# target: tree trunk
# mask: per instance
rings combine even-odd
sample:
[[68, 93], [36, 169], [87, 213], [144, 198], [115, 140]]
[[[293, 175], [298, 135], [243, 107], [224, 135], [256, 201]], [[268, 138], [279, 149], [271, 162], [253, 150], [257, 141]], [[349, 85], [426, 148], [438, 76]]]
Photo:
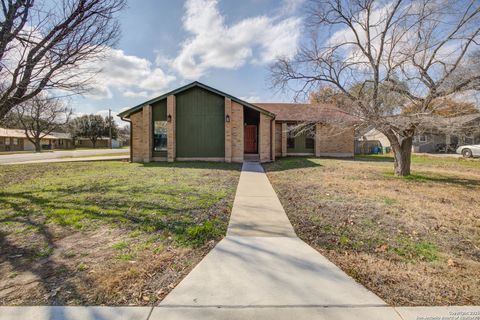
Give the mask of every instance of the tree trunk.
[[410, 175], [412, 142], [414, 138], [408, 137], [402, 140], [402, 141], [395, 144], [392, 144], [392, 148], [394, 153], [394, 172], [396, 176], [406, 176]]
[[35, 152], [41, 152], [41, 141], [39, 140], [37, 141], [35, 141], [34, 144], [35, 148]]

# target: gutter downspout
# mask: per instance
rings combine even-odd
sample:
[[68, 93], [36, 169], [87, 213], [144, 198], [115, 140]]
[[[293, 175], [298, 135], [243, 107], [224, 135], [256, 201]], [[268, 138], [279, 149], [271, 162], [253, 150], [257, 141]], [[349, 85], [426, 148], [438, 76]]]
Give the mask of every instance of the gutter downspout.
[[132, 164], [133, 160], [133, 146], [132, 144], [133, 140], [133, 136], [132, 132], [133, 132], [132, 124], [131, 120], [125, 119], [127, 118], [120, 117], [122, 121], [129, 122], [130, 132], [130, 139], [129, 137], [130, 143], [130, 161]]

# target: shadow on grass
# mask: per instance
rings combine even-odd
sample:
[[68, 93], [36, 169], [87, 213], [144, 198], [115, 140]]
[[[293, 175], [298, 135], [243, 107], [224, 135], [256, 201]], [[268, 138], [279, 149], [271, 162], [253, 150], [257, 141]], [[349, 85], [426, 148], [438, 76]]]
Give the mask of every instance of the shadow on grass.
[[442, 175], [431, 175], [415, 173], [408, 176], [403, 177], [399, 177], [395, 176], [392, 172], [387, 172], [384, 176], [391, 178], [404, 179], [402, 180], [417, 182], [431, 182], [438, 183], [453, 184], [458, 185], [469, 188], [472, 188], [480, 186], [480, 180], [462, 178], [446, 176]]
[[394, 161], [394, 160], [393, 156], [389, 156], [369, 155], [355, 155], [354, 160], [357, 161], [361, 161], [380, 162], [389, 162], [393, 163]]
[[224, 170], [237, 171], [241, 171], [241, 164], [237, 163], [214, 162], [200, 161], [178, 161], [172, 162], [160, 161], [162, 162], [139, 163], [138, 165], [148, 168], [170, 168], [203, 169]]
[[274, 172], [275, 171], [282, 171], [296, 169], [313, 168], [322, 166], [320, 163], [311, 158], [305, 157], [287, 157], [285, 158], [278, 159], [274, 162], [268, 163], [263, 165], [266, 171]]
[[[174, 178], [161, 185], [153, 184], [149, 187], [148, 181], [135, 181], [129, 184], [124, 180], [99, 178], [89, 179], [81, 177], [81, 181], [63, 186], [59, 184], [43, 184], [44, 180], [37, 181], [37, 188], [6, 188], [0, 191], [0, 262], [10, 265], [12, 274], [27, 272], [35, 274], [46, 303], [53, 305], [69, 303], [74, 299], [76, 304], [91, 302], [75, 283], [89, 281], [72, 268], [54, 258], [54, 253], [59, 253], [56, 242], [58, 236], [54, 231], [57, 225], [70, 229], [72, 233], [76, 230], [87, 230], [103, 224], [119, 226], [129, 231], [141, 231], [158, 235], [162, 240], [171, 237], [178, 245], [193, 247], [224, 235], [227, 225], [222, 214], [228, 206], [221, 193], [216, 192], [221, 186], [217, 185], [212, 188], [201, 188], [203, 178], [198, 178], [197, 184], [186, 178], [178, 182]], [[205, 169], [206, 174], [220, 175], [216, 170], [240, 170], [240, 164], [205, 163], [189, 162], [187, 163], [154, 163], [136, 166], [151, 168], [161, 167]], [[20, 238], [11, 235], [23, 230], [29, 232]], [[147, 192], [155, 192], [155, 197], [144, 197]], [[33, 232], [35, 241], [28, 241], [30, 232]], [[192, 179], [203, 176], [192, 175]], [[132, 167], [132, 173], [137, 169]], [[181, 172], [175, 174], [181, 176]]]

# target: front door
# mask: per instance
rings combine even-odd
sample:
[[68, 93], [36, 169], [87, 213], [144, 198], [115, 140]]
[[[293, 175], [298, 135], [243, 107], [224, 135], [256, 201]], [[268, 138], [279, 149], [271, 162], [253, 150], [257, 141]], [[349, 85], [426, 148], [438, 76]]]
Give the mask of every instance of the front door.
[[247, 153], [257, 153], [257, 126], [255, 125], [246, 125], [244, 131], [244, 152]]

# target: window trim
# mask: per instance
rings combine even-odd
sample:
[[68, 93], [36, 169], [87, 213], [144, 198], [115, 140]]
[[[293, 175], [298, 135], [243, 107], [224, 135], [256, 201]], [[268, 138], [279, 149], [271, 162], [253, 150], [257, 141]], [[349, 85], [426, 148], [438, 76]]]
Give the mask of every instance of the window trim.
[[[154, 120], [153, 123], [153, 144], [152, 146], [153, 150], [151, 151], [160, 153], [164, 152], [168, 152], [168, 121], [166, 120]], [[157, 135], [164, 135], [165, 137], [165, 146], [162, 148], [157, 150], [156, 148], [157, 148], [155, 141], [156, 138], [154, 137]], [[163, 123], [163, 128], [158, 128], [164, 130], [164, 133], [157, 134], [155, 133], [156, 129], [156, 124], [158, 123]]]

